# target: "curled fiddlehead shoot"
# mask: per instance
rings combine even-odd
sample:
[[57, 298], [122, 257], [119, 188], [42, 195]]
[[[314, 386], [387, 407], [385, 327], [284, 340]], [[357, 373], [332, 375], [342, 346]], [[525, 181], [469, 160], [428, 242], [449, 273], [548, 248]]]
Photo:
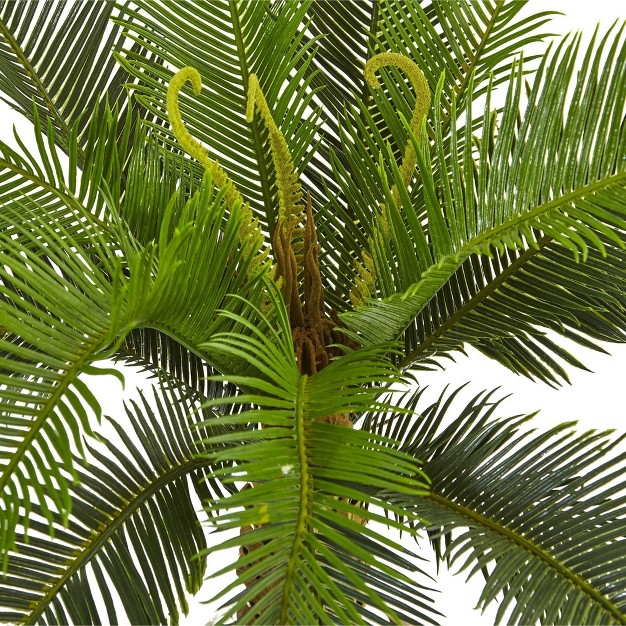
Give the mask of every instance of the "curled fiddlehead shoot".
[[[242, 221], [239, 231], [239, 239], [247, 252], [260, 249], [263, 241], [263, 236], [258, 222], [253, 216], [248, 204], [244, 202], [241, 195], [225, 171], [216, 160], [210, 158], [206, 149], [190, 133], [182, 120], [179, 103], [179, 94], [185, 83], [190, 82], [196, 95], [201, 92], [202, 82], [199, 72], [193, 67], [187, 66], [175, 73], [169, 82], [166, 101], [167, 112], [174, 136], [185, 151], [203, 165], [217, 186], [221, 188], [226, 188], [225, 195], [226, 204], [231, 211], [238, 206], [242, 217]], [[256, 258], [251, 269], [256, 268], [266, 259], [267, 251]]]
[[286, 140], [274, 120], [256, 75], [251, 73], [249, 80], [246, 116], [248, 123], [253, 123], [255, 111], [258, 111], [268, 132], [271, 153], [275, 171], [276, 185], [278, 189], [278, 217], [272, 237], [272, 243], [276, 263], [274, 276], [280, 287], [289, 312], [292, 327], [301, 327], [304, 323], [304, 314], [299, 292], [298, 277], [302, 271], [300, 250], [302, 242], [294, 243], [297, 234], [301, 238], [303, 231], [298, 227], [304, 216], [304, 208], [302, 204], [302, 192]]
[[[381, 85], [376, 75], [379, 69], [386, 66], [394, 66], [404, 71], [408, 76], [416, 95], [415, 103], [410, 123], [411, 130], [418, 139], [421, 135], [422, 125], [430, 107], [431, 96], [428, 83], [423, 73], [416, 63], [404, 55], [396, 53], [381, 53], [368, 60], [365, 66], [364, 73], [365, 78], [369, 85], [376, 89], [380, 89]], [[400, 167], [401, 178], [405, 186], [409, 184], [416, 165], [416, 157], [413, 145], [409, 140], [406, 147]], [[397, 190], [395, 187], [392, 193], [394, 200], [398, 203]]]
[[[416, 99], [410, 123], [411, 130], [417, 138], [421, 137], [422, 126], [430, 107], [431, 97], [428, 83], [423, 73], [414, 61], [401, 54], [388, 52], [376, 55], [368, 60], [364, 69], [364, 76], [368, 84], [375, 89], [380, 89], [381, 85], [376, 74], [382, 67], [392, 66], [404, 71], [408, 77], [415, 92]], [[354, 287], [349, 294], [354, 306], [360, 306], [374, 293], [376, 278], [375, 262], [370, 252], [364, 251], [362, 255], [362, 262], [357, 262], [357, 274]], [[415, 150], [411, 141], [408, 141], [399, 169], [401, 179], [405, 187], [409, 185], [417, 162]], [[373, 235], [370, 239], [370, 250], [374, 250], [389, 240], [390, 234], [383, 208], [377, 219]], [[393, 185], [391, 192], [393, 200], [399, 207], [400, 198], [397, 185]]]
[[279, 220], [286, 220], [288, 227], [292, 227], [303, 219], [304, 207], [301, 202], [302, 198], [302, 193], [291, 155], [286, 141], [272, 116], [268, 105], [255, 74], [251, 74], [249, 80], [246, 118], [249, 123], [253, 122], [255, 109], [259, 112], [268, 131], [271, 152], [276, 174], [276, 184], [278, 189], [279, 205]]

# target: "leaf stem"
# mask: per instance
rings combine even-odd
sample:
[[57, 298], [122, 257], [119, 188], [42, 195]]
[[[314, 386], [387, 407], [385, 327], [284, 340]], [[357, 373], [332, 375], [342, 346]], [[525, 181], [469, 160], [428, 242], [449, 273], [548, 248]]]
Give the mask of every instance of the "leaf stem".
[[286, 624], [288, 615], [290, 592], [294, 582], [300, 549], [307, 531], [307, 524], [310, 514], [311, 502], [311, 478], [307, 456], [305, 418], [303, 407], [308, 377], [304, 375], [300, 378], [295, 414], [295, 427], [300, 469], [300, 503], [296, 527], [283, 588], [281, 609], [279, 623]]
[[470, 520], [475, 524], [479, 525], [499, 534], [526, 551], [543, 562], [598, 604], [620, 624], [626, 624], [626, 616], [616, 605], [589, 582], [557, 560], [553, 555], [522, 535], [506, 527], [474, 510], [452, 501], [432, 491], [426, 498], [438, 505], [454, 512]]

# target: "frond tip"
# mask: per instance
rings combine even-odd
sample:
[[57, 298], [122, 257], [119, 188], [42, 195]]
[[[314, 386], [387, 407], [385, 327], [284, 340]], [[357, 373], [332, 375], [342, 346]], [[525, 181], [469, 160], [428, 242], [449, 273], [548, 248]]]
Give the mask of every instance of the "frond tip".
[[[407, 75], [417, 96], [410, 123], [411, 129], [417, 137], [421, 136], [422, 125], [430, 107], [431, 98], [429, 86], [424, 74], [414, 61], [402, 54], [387, 52], [378, 54], [368, 60], [364, 69], [364, 75], [368, 84], [375, 89], [380, 89], [381, 85], [376, 75], [377, 70], [386, 66], [394, 66], [404, 71]], [[415, 150], [409, 141], [400, 168], [402, 180], [407, 187], [416, 165]], [[397, 192], [393, 194], [395, 199]]]
[[301, 202], [302, 193], [289, 148], [285, 139], [273, 118], [267, 102], [259, 84], [256, 74], [251, 74], [249, 78], [248, 96], [246, 114], [246, 120], [249, 124], [253, 121], [255, 106], [258, 110], [268, 131], [270, 146], [276, 174], [276, 184], [278, 188], [279, 206], [279, 219], [286, 219], [288, 229], [294, 226], [303, 218], [304, 208]]
[[227, 204], [231, 210], [235, 203], [242, 200], [241, 196], [229, 179], [228, 175], [216, 161], [210, 158], [207, 151], [191, 134], [187, 129], [182, 119], [179, 104], [179, 94], [182, 88], [187, 81], [191, 82], [196, 95], [201, 94], [202, 80], [198, 71], [194, 67], [188, 66], [183, 68], [173, 75], [168, 86], [166, 103], [168, 116], [174, 136], [184, 150], [204, 166], [219, 187], [225, 187], [230, 184], [226, 197]]
[[182, 147], [192, 156], [201, 163], [209, 170], [214, 166], [214, 162], [209, 158], [206, 149], [189, 133], [182, 120], [179, 106], [178, 95], [184, 85], [187, 81], [191, 82], [196, 95], [200, 94], [202, 85], [201, 77], [198, 71], [194, 67], [188, 66], [178, 71], [171, 79], [168, 87], [167, 96], [167, 111], [172, 130], [176, 138]]

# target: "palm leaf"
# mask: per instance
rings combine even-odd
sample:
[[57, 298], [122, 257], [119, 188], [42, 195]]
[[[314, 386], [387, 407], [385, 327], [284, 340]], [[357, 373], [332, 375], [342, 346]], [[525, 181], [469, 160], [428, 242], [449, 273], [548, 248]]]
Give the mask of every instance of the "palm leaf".
[[[298, 373], [285, 306], [274, 297], [274, 311], [279, 315], [275, 331], [261, 315], [261, 324], [238, 318], [248, 332], [218, 335], [207, 348], [246, 356], [260, 377], [225, 377], [251, 391], [235, 399], [218, 399], [207, 404], [254, 402], [259, 408], [224, 419], [226, 424], [261, 423], [263, 428], [248, 433], [242, 442], [241, 432], [210, 437], [208, 445], [236, 444], [210, 456], [214, 462], [227, 464], [213, 475], [226, 482], [254, 480], [253, 487], [213, 502], [209, 510], [219, 531], [245, 526], [250, 530], [233, 539], [224, 541], [208, 551], [260, 542], [262, 546], [247, 553], [219, 573], [238, 569], [239, 582], [247, 585], [246, 590], [226, 600], [229, 607], [223, 619], [238, 611], [254, 610], [255, 623], [308, 623], [332, 619], [362, 623], [367, 619], [405, 620], [433, 623], [434, 612], [423, 587], [398, 570], [398, 564], [412, 572], [416, 569], [404, 547], [373, 530], [361, 526], [356, 519], [386, 521], [378, 513], [358, 507], [355, 500], [389, 510], [387, 490], [420, 494], [428, 486], [415, 461], [407, 465], [392, 440], [321, 420], [330, 416], [365, 410], [373, 401], [377, 386], [395, 379], [394, 367], [380, 356], [389, 349], [385, 346], [347, 353], [311, 378]], [[274, 497], [276, 480], [281, 482], [280, 498]], [[214, 598], [227, 598], [232, 585]]]
[[[606, 258], [592, 248], [585, 264], [576, 263], [569, 253], [547, 238], [540, 241], [540, 250], [532, 249], [522, 252], [507, 251], [492, 258], [474, 257], [465, 262], [444, 287], [423, 310], [405, 334], [406, 355], [401, 362], [402, 366], [430, 367], [434, 363], [432, 355], [441, 355], [461, 348], [465, 341], [518, 373], [534, 376], [551, 384], [568, 379], [566, 369], [558, 362], [561, 358], [569, 364], [584, 368], [583, 364], [567, 353], [555, 338], [555, 333], [589, 348], [604, 351], [595, 341], [623, 341], [624, 295], [625, 277], [622, 269], [626, 260], [623, 250], [601, 236], [607, 252]], [[552, 331], [552, 335], [545, 335], [546, 329]]]
[[85, 206], [90, 208], [90, 219], [96, 221], [102, 230], [106, 230], [106, 205], [118, 206], [124, 190], [121, 183], [123, 168], [133, 123], [129, 113], [124, 120], [123, 132], [119, 136], [119, 111], [105, 106], [101, 113], [96, 109], [85, 125], [84, 154], [79, 164], [78, 124], [73, 124], [68, 141], [69, 160], [64, 164], [55, 144], [56, 135], [51, 118], [40, 119], [37, 107], [31, 111], [34, 120], [33, 137], [37, 147], [36, 152], [26, 147], [27, 138], [14, 135], [22, 152], [16, 151], [0, 140], [0, 203], [9, 211], [0, 217], [4, 233], [24, 241], [12, 220], [14, 215], [20, 215], [17, 224], [28, 224], [31, 214], [58, 224], [61, 230], [71, 235], [77, 244], [88, 245], [89, 238], [82, 242], [83, 227], [76, 216]]
[[[70, 148], [72, 127], [77, 123], [81, 147], [84, 147], [84, 134], [90, 113], [99, 108], [107, 99], [112, 107], [116, 102], [121, 106], [128, 104], [123, 85], [130, 79], [128, 73], [116, 64], [111, 50], [121, 48], [124, 38], [119, 27], [113, 24], [110, 18], [124, 16], [125, 9], [112, 2], [75, 3], [69, 6], [62, 2], [29, 2], [24, 0], [13, 2], [3, 0], [0, 4], [0, 85], [5, 101], [29, 119], [33, 120], [33, 102], [41, 120], [50, 118], [55, 140], [65, 150]], [[85, 154], [81, 148], [77, 157], [81, 163]], [[122, 121], [126, 114], [122, 111]]]
[[429, 530], [439, 558], [473, 574], [482, 570], [487, 582], [477, 605], [482, 608], [501, 596], [496, 619], [512, 624], [619, 623], [626, 622], [626, 553], [624, 549], [626, 501], [622, 479], [626, 466], [623, 438], [612, 438], [609, 433], [590, 431], [578, 435], [569, 422], [541, 433], [520, 426], [530, 418], [494, 418], [499, 402], [493, 402], [490, 394], [479, 394], [462, 410], [461, 415], [446, 426], [446, 417], [457, 391], [420, 411], [417, 395], [407, 402], [420, 418], [416, 419], [383, 420], [372, 416], [369, 422], [375, 431], [403, 441], [401, 449], [425, 461], [424, 467], [432, 481], [431, 493], [423, 498], [401, 498], [394, 502], [429, 520]]
[[[328, 0], [314, 0], [309, 10], [311, 37], [318, 37], [318, 49], [310, 67], [321, 70], [311, 83], [320, 89], [314, 98], [323, 108], [329, 129], [325, 136], [329, 146], [337, 146], [341, 117], [356, 95], [367, 101], [371, 96], [363, 76], [363, 68], [372, 54], [387, 51], [400, 52], [417, 61], [424, 71], [433, 91], [444, 67], [447, 71], [446, 96], [461, 102], [465, 99], [472, 74], [475, 86], [473, 98], [477, 98], [485, 92], [493, 72], [496, 84], [507, 79], [512, 69], [514, 53], [530, 43], [543, 40], [547, 35], [541, 28], [553, 13], [549, 11], [534, 13], [524, 17], [519, 15], [527, 2], [508, 3], [500, 1], [476, 2], [459, 6], [444, 2], [402, 3], [397, 1], [349, 0], [339, 3]], [[409, 118], [410, 108], [400, 110]], [[314, 164], [320, 165], [321, 158], [314, 157]], [[448, 110], [446, 124], [448, 128], [451, 120]]]
[[[81, 372], [97, 372], [91, 363], [111, 355], [129, 331], [142, 326], [157, 328], [194, 350], [223, 327], [224, 320], [214, 315], [230, 289], [260, 299], [254, 277], [247, 277], [253, 255], [240, 249], [237, 236], [240, 224], [237, 207], [226, 217], [222, 194], [216, 194], [208, 179], [175, 219], [172, 203], [160, 230], [158, 247], [153, 241], [145, 247], [133, 240], [121, 219], [111, 214], [107, 230], [94, 223], [90, 211], [74, 200], [72, 208], [82, 227], [80, 242], [60, 226], [49, 223], [44, 211], [22, 206], [18, 214], [10, 205], [4, 208], [19, 237], [2, 231], [2, 292], [4, 299], [0, 307], [0, 326], [8, 333], [0, 342], [3, 387], [0, 391], [3, 424], [0, 483], [4, 506], [1, 515], [3, 525], [2, 548], [4, 556], [13, 543], [15, 525], [23, 519], [22, 506], [28, 509], [32, 500], [41, 503], [49, 495], [52, 505], [44, 511], [52, 524], [55, 510], [66, 521], [71, 505], [68, 482], [60, 467], [72, 472], [72, 445], [81, 450], [80, 431], [92, 433], [86, 406], [99, 413], [99, 406], [89, 391], [77, 378]], [[210, 267], [229, 267], [225, 273], [210, 272]], [[35, 479], [35, 466], [45, 479]], [[25, 486], [32, 481], [33, 495]]]
[[[105, 203], [117, 205], [129, 229], [142, 245], [147, 245], [157, 238], [170, 201], [176, 197], [174, 213], [178, 215], [199, 184], [181, 165], [181, 159], [159, 149], [153, 133], [136, 124], [131, 116], [127, 114], [123, 133], [118, 136], [118, 111], [105, 108], [103, 113], [94, 112], [85, 131], [83, 164], [78, 163], [78, 126], [74, 127], [70, 140], [73, 147], [69, 152], [69, 161], [66, 165], [55, 151], [54, 131], [48, 118], [48, 141], [44, 141], [37, 109], [33, 114], [37, 153], [26, 150], [25, 137], [17, 137], [22, 149], [22, 154], [1, 143], [0, 203], [21, 215], [16, 223], [28, 224], [30, 218], [22, 211], [23, 207], [58, 225], [62, 231], [71, 235], [75, 244], [89, 247], [90, 239], [83, 237], [84, 227], [73, 206], [76, 202], [89, 207], [99, 227], [106, 231]], [[156, 367], [166, 374], [177, 376], [183, 370], [176, 363], [187, 363], [187, 375], [181, 381], [203, 388], [206, 372], [198, 357], [171, 337], [152, 329], [138, 329], [131, 332], [120, 349], [119, 356], [129, 362], [142, 357], [142, 364]], [[8, 211], [0, 215], [5, 234], [24, 243], [24, 238], [14, 227]], [[161, 357], [150, 348], [164, 345], [164, 353]], [[156, 338], [144, 342], [141, 338], [151, 334]], [[181, 176], [186, 182], [177, 194]], [[23, 343], [22, 339], [6, 337], [11, 341]], [[178, 354], [177, 361], [172, 361], [172, 354]], [[124, 157], [129, 151], [130, 158], [127, 162]]]
[[[200, 525], [203, 519], [193, 496], [205, 499], [220, 492], [217, 484], [205, 481], [210, 466], [206, 457], [197, 457], [207, 449], [195, 443], [200, 429], [205, 438], [212, 433], [199, 425], [211, 412], [198, 410], [198, 402], [169, 381], [153, 388], [153, 403], [140, 392], [140, 403], [133, 401], [125, 407], [131, 431], [109, 417], [114, 435], [87, 444], [89, 460], [74, 458], [79, 482], [71, 486], [72, 511], [66, 523], [54, 515], [54, 537], [48, 536], [48, 521], [39, 504], [34, 506], [28, 520], [29, 539], [18, 538], [5, 578], [0, 579], [0, 619], [3, 623], [82, 624], [117, 623], [123, 613], [134, 623], [166, 624], [179, 622], [180, 612], [187, 613], [187, 595], [196, 593], [203, 581], [207, 557], [195, 558], [197, 553], [206, 547], [206, 539]], [[95, 588], [103, 600], [100, 609], [91, 599]]]
[[[448, 162], [443, 148], [433, 161], [418, 142], [422, 171], [431, 172], [424, 181], [423, 202], [427, 203], [429, 226], [420, 235], [419, 212], [406, 201], [402, 202], [402, 213], [393, 208], [390, 212], [392, 239], [387, 247], [377, 251], [378, 266], [393, 268], [382, 288], [386, 300], [374, 302], [342, 318], [374, 343], [397, 336], [473, 252], [492, 254], [492, 246], [502, 254], [506, 247], [521, 253], [530, 248], [538, 249], [545, 244], [540, 233], [572, 253], [575, 260], [587, 258], [590, 248], [595, 248], [609, 261], [620, 256], [608, 257], [603, 239], [610, 241], [610, 246], [622, 248], [621, 232], [625, 224], [620, 207], [625, 191], [621, 154], [622, 112], [612, 106], [614, 94], [624, 96], [623, 65], [619, 60], [624, 56], [622, 29], [612, 41], [608, 36], [589, 54], [577, 80], [577, 89], [581, 96], [565, 108], [564, 94], [570, 81], [577, 43], [564, 43], [543, 62], [531, 94], [526, 114], [518, 129], [514, 112], [521, 95], [520, 72], [511, 81], [507, 108], [498, 133], [493, 135], [492, 115], [487, 108], [483, 120], [483, 139], [477, 151], [478, 165], [475, 175], [470, 137], [458, 162]], [[550, 163], [561, 163], [562, 169], [549, 165], [555, 179], [543, 174], [542, 168], [527, 169], [530, 154], [544, 154], [546, 142], [551, 142]], [[433, 240], [432, 250], [423, 244], [413, 255], [399, 235], [408, 226], [416, 242], [424, 241], [424, 233]], [[599, 76], [598, 60], [608, 46], [608, 65]], [[593, 147], [598, 127], [608, 143]], [[573, 129], [585, 146], [584, 154], [579, 157]], [[502, 197], [504, 187], [521, 190]], [[589, 107], [599, 111], [598, 116], [588, 115]], [[433, 264], [423, 269], [425, 259], [432, 258]], [[593, 160], [593, 174], [584, 164]], [[438, 188], [442, 190], [442, 204], [437, 200]], [[394, 256], [402, 253], [404, 262], [399, 263]], [[412, 277], [421, 273], [421, 278], [411, 285]], [[382, 169], [378, 179], [384, 183], [385, 175]], [[402, 296], [394, 295], [395, 290], [404, 292]], [[610, 76], [611, 67], [619, 68]]]

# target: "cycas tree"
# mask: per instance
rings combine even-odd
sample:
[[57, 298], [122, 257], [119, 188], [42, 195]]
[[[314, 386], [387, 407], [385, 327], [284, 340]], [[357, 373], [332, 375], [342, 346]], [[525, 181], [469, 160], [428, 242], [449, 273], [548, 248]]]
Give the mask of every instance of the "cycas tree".
[[[366, 1], [137, 1], [129, 4], [0, 2], [0, 84], [4, 99], [33, 122], [33, 149], [18, 135], [19, 151], [1, 143], [0, 413], [0, 620], [21, 623], [116, 623], [124, 613], [132, 623], [175, 623], [213, 566], [215, 551], [235, 546], [240, 554], [226, 569], [237, 572], [237, 584], [214, 592], [226, 604], [221, 618], [261, 623], [378, 622], [438, 623], [433, 586], [416, 564], [417, 536], [429, 536], [434, 549], [417, 555], [484, 574], [483, 605], [499, 600], [498, 617], [513, 623], [626, 623], [626, 457], [613, 434], [577, 431], [571, 423], [549, 430], [522, 426], [529, 418], [503, 416], [492, 393], [478, 393], [459, 415], [452, 414], [453, 390], [428, 407], [421, 399], [420, 373], [468, 343], [516, 373], [557, 386], [566, 376], [566, 366], [583, 367], [562, 347], [561, 337], [589, 347], [626, 338], [626, 124], [626, 52], [623, 26], [616, 25], [581, 52], [577, 36], [553, 42], [539, 58], [521, 60], [522, 46], [544, 40], [548, 12], [522, 17], [523, 2]], [[122, 364], [138, 364], [155, 378], [154, 388], [109, 421], [119, 437], [105, 440], [92, 376], [118, 375]], [[496, 87], [507, 92], [503, 109], [491, 105]], [[201, 525], [206, 519], [218, 530], [209, 544]], [[373, 523], [381, 521], [402, 533], [398, 540]]]

